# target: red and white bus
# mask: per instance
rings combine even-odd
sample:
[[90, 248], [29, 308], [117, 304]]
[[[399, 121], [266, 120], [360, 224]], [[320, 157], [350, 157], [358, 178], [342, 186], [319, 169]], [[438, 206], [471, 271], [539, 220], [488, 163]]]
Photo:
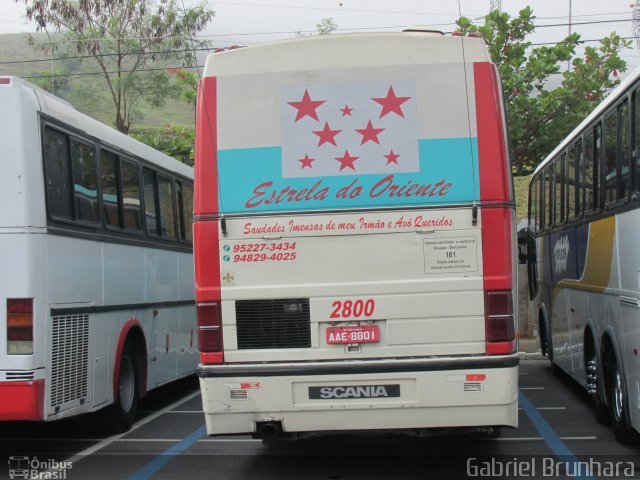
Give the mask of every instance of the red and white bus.
[[111, 431], [125, 431], [135, 419], [138, 398], [155, 387], [195, 372], [197, 366], [195, 297], [193, 279], [192, 228], [193, 169], [81, 113], [63, 101], [16, 77], [0, 77], [0, 102], [5, 113], [0, 121], [0, 141], [3, 159], [0, 180], [0, 334], [0, 420], [48, 421], [101, 410], [102, 424]]
[[513, 192], [499, 79], [482, 40], [416, 31], [409, 32], [318, 36], [249, 47], [208, 56], [198, 98], [196, 145], [194, 246], [200, 358], [199, 374], [208, 434], [252, 433], [263, 438], [294, 432], [470, 427], [492, 431], [517, 425], [516, 261]]

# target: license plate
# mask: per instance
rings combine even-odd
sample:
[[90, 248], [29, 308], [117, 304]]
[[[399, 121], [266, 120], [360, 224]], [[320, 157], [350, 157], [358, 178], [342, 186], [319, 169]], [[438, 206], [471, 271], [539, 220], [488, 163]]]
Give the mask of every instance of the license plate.
[[365, 325], [363, 326], [329, 327], [326, 329], [326, 342], [329, 344], [343, 344], [379, 342], [380, 338], [379, 327], [376, 325]]

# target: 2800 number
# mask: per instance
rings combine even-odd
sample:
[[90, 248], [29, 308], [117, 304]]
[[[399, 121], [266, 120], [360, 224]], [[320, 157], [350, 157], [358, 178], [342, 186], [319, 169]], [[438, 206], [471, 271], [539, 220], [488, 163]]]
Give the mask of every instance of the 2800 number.
[[343, 318], [359, 318], [363, 317], [367, 318], [373, 316], [375, 309], [375, 299], [369, 299], [365, 300], [359, 299], [354, 301], [350, 300], [343, 301], [337, 300], [332, 303], [332, 307], [333, 309], [331, 313], [330, 318], [338, 319]]

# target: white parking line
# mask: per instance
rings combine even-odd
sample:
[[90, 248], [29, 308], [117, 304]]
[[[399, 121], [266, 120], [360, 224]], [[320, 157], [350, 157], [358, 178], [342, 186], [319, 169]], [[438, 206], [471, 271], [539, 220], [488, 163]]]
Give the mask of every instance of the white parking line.
[[[531, 441], [544, 441], [544, 437], [502, 437], [493, 439], [497, 441], [507, 442], [514, 441], [512, 442]], [[581, 437], [558, 437], [562, 440], [573, 441], [597, 440], [596, 436], [585, 436]]]
[[113, 435], [75, 455], [71, 458], [67, 460], [73, 464], [87, 457], [104, 448], [114, 442], [120, 440], [125, 436], [156, 419], [165, 413], [185, 403], [199, 395], [201, 390], [197, 390], [191, 394], [152, 414], [135, 423], [131, 429], [127, 432], [120, 434]]
[[[551, 406], [552, 407], [536, 407], [536, 410], [566, 410], [567, 408], [568, 407], [559, 406], [555, 407]], [[519, 410], [523, 410], [522, 407], [519, 407]]]

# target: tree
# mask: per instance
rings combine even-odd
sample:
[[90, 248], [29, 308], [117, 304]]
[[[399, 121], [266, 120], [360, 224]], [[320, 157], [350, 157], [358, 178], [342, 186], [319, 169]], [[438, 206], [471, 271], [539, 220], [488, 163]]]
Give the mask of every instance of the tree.
[[[580, 42], [580, 36], [574, 32], [556, 45], [535, 47], [525, 38], [535, 30], [533, 11], [528, 7], [519, 12], [518, 17], [512, 18], [506, 13], [492, 11], [485, 17], [484, 26], [473, 25], [467, 17], [459, 18], [458, 25], [462, 33], [475, 33], [485, 40], [493, 62], [497, 65], [502, 80], [506, 107], [511, 159], [515, 175], [529, 174], [539, 163], [605, 96], [609, 90], [619, 83], [618, 73], [626, 70], [626, 62], [620, 58], [619, 52], [631, 44], [614, 33], [601, 40], [597, 47], [586, 46], [583, 59], [576, 56], [576, 48]], [[552, 76], [560, 75], [561, 84], [552, 89]], [[562, 71], [569, 61], [572, 69]]]
[[296, 34], [297, 37], [303, 37], [311, 35], [325, 35], [330, 34], [338, 28], [338, 26], [335, 22], [332, 17], [326, 17], [322, 19], [316, 25], [316, 34], [306, 34], [301, 31], [297, 31]]
[[177, 0], [14, 0], [26, 4], [26, 15], [28, 19], [37, 21], [39, 30], [65, 31], [65, 42], [50, 41], [39, 45], [46, 54], [54, 54], [62, 49], [89, 56], [97, 65], [114, 105], [115, 113], [114, 123], [119, 132], [128, 133], [133, 119], [140, 113], [136, 110], [144, 100], [154, 106], [161, 106], [175, 89], [168, 74], [162, 69], [153, 70], [153, 61], [165, 62], [176, 61], [190, 67], [196, 63], [195, 49], [209, 44], [193, 38], [196, 33], [202, 31], [215, 14], [207, 7], [206, 0], [197, 7], [186, 9], [179, 8]]

